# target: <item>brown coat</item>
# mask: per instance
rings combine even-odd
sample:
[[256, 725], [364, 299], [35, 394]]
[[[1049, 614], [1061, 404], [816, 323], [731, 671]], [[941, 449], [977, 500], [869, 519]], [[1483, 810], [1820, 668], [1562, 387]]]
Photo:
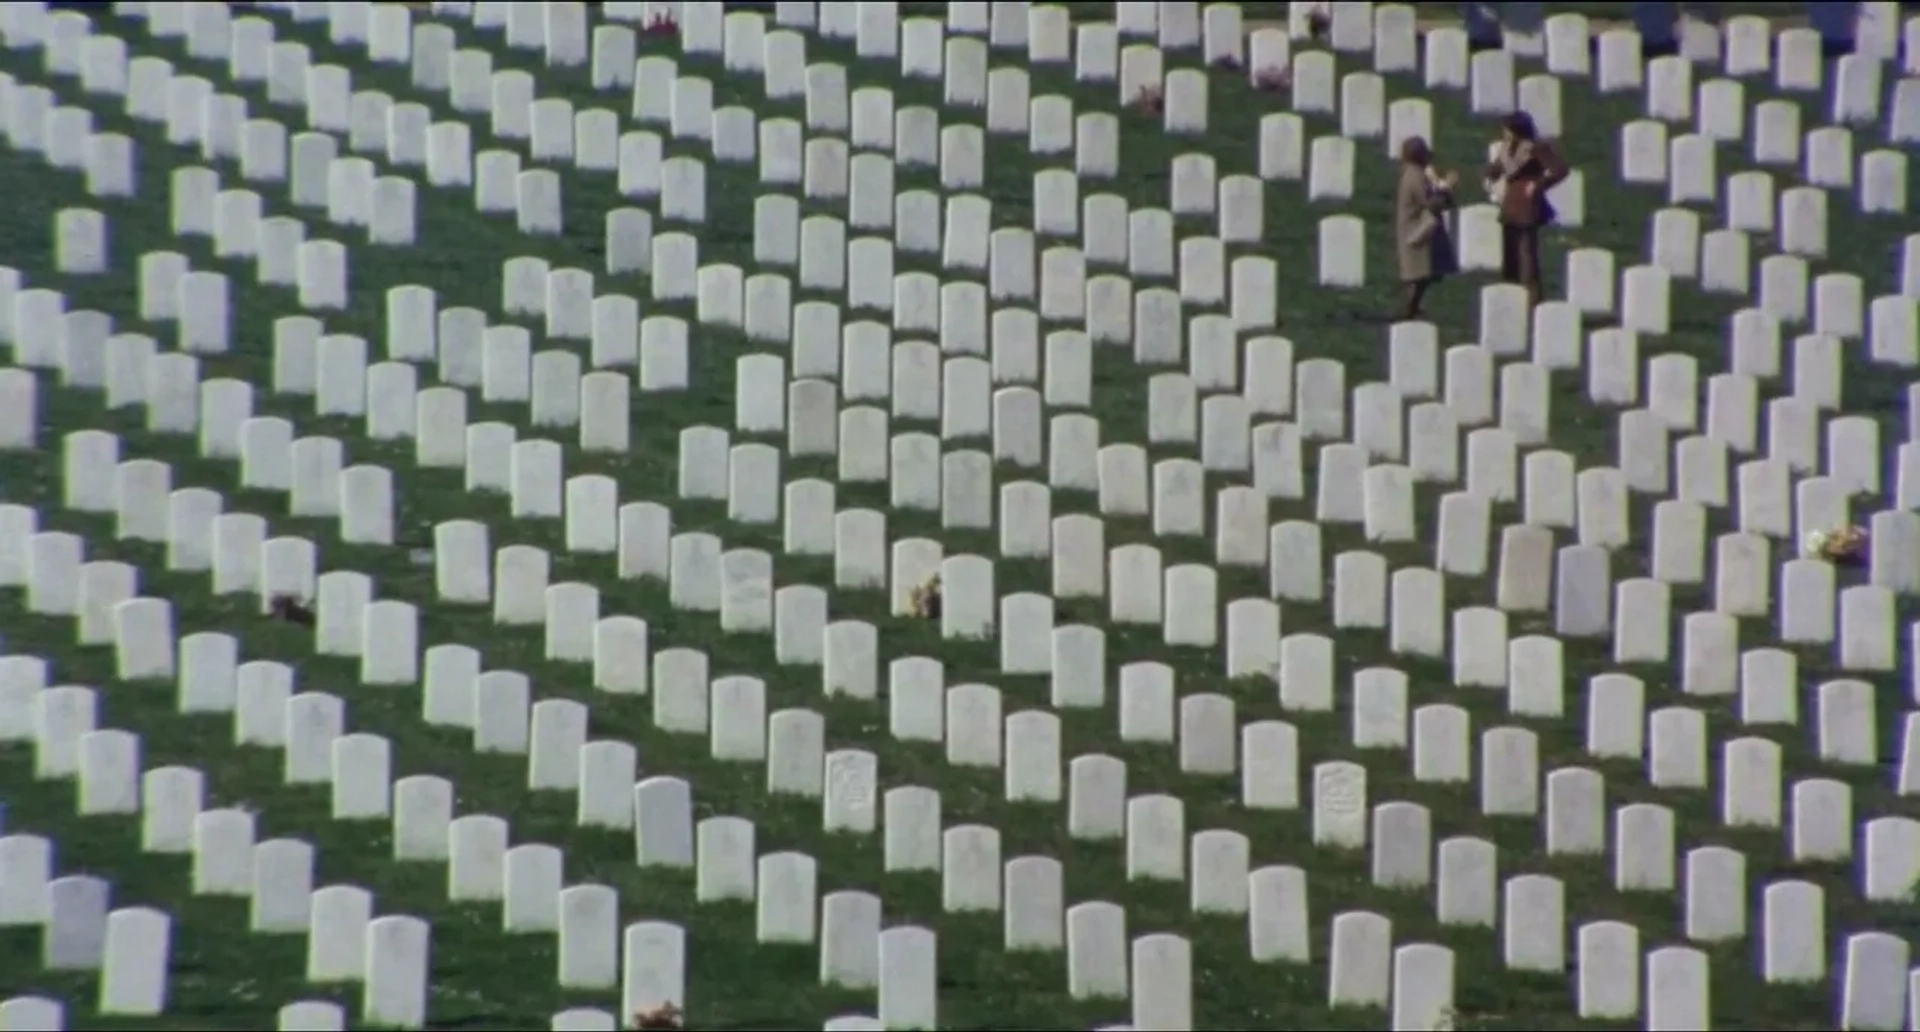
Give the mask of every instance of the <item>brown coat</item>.
[[[1424, 168], [1411, 164], [1403, 164], [1396, 191], [1395, 248], [1400, 280], [1404, 282], [1420, 282], [1443, 277], [1457, 270], [1455, 252], [1443, 216], [1453, 205], [1452, 193], [1434, 187], [1429, 182]], [[1441, 221], [1423, 242], [1415, 243], [1410, 240], [1424, 213]]]
[[1545, 194], [1568, 176], [1569, 169], [1552, 145], [1544, 141], [1532, 141], [1519, 144], [1502, 152], [1487, 168], [1485, 178], [1491, 181], [1505, 180], [1501, 198], [1501, 221], [1508, 225], [1528, 227], [1541, 225], [1551, 221], [1552, 210]]

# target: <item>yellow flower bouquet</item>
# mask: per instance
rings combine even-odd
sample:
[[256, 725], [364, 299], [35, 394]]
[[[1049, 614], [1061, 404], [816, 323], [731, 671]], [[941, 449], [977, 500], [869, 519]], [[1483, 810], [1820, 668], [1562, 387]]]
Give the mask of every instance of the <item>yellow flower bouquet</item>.
[[1867, 555], [1868, 535], [1865, 529], [1857, 526], [1848, 526], [1829, 531], [1817, 531], [1809, 534], [1804, 544], [1804, 552], [1808, 557], [1822, 559], [1839, 564], [1854, 564], [1864, 561]]

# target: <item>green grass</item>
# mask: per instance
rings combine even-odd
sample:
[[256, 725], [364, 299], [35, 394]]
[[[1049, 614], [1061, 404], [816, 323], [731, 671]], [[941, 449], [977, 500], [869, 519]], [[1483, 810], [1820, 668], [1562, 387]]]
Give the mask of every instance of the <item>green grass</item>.
[[[1115, 710], [1061, 713], [1066, 757], [1104, 751], [1127, 761], [1130, 794], [1173, 793], [1187, 801], [1187, 831], [1233, 827], [1252, 839], [1254, 865], [1293, 863], [1309, 869], [1316, 963], [1294, 968], [1249, 962], [1243, 920], [1191, 916], [1185, 886], [1126, 883], [1119, 844], [1068, 841], [1063, 807], [1005, 803], [998, 772], [949, 769], [939, 748], [888, 739], [884, 703], [824, 698], [818, 670], [775, 665], [770, 638], [721, 634], [713, 617], [671, 610], [658, 582], [616, 580], [606, 557], [568, 555], [557, 521], [510, 520], [503, 499], [463, 493], [458, 473], [416, 469], [410, 444], [371, 444], [355, 422], [317, 418], [302, 400], [257, 393], [256, 410], [347, 442], [347, 463], [373, 462], [395, 471], [402, 542], [393, 550], [340, 546], [330, 525], [287, 515], [284, 498], [240, 489], [234, 465], [199, 459], [191, 440], [148, 434], [135, 414], [43, 378], [44, 448], [0, 462], [5, 499], [39, 506], [48, 525], [84, 535], [92, 558], [119, 558], [141, 568], [143, 593], [175, 600], [180, 633], [225, 629], [242, 637], [244, 657], [297, 663], [300, 687], [344, 696], [350, 728], [390, 738], [397, 777], [432, 772], [456, 781], [459, 812], [505, 816], [517, 841], [561, 845], [569, 883], [602, 882], [619, 890], [624, 919], [673, 919], [689, 929], [688, 1011], [691, 1028], [816, 1029], [828, 1016], [873, 1009], [869, 994], [818, 987], [815, 948], [755, 945], [750, 907], [693, 905], [691, 877], [634, 869], [630, 835], [575, 829], [571, 796], [526, 791], [523, 758], [474, 756], [465, 735], [422, 723], [417, 693], [359, 687], [354, 663], [314, 656], [305, 631], [260, 620], [253, 597], [211, 597], [206, 577], [167, 575], [159, 548], [115, 540], [108, 521], [59, 509], [59, 433], [99, 425], [122, 435], [125, 456], [163, 458], [179, 486], [211, 486], [282, 533], [319, 542], [322, 568], [370, 572], [380, 595], [422, 607], [422, 646], [459, 641], [482, 650], [486, 668], [528, 672], [538, 698], [571, 697], [590, 705], [593, 737], [633, 740], [645, 772], [688, 776], [698, 816], [733, 813], [753, 820], [761, 853], [798, 849], [819, 858], [821, 893], [853, 887], [882, 895], [888, 923], [921, 923], [939, 932], [942, 1028], [1086, 1028], [1127, 1019], [1126, 1003], [1069, 1000], [1062, 957], [1003, 954], [1000, 915], [944, 915], [934, 876], [883, 874], [878, 839], [821, 833], [819, 803], [767, 797], [760, 765], [711, 762], [704, 740], [654, 731], [647, 700], [593, 693], [582, 667], [544, 661], [540, 629], [494, 627], [488, 611], [435, 602], [430, 568], [409, 560], [440, 521], [472, 517], [490, 525], [494, 546], [534, 544], [553, 556], [552, 582], [585, 581], [600, 589], [602, 614], [631, 613], [650, 622], [653, 650], [690, 646], [712, 656], [714, 676], [745, 671], [766, 679], [770, 710], [807, 706], [825, 715], [829, 745], [877, 751], [884, 789], [913, 783], [940, 789], [946, 826], [984, 822], [1001, 830], [1003, 857], [1049, 854], [1065, 863], [1068, 901], [1111, 900], [1126, 906], [1130, 935], [1173, 929], [1194, 939], [1195, 1012], [1202, 1028], [1381, 1028], [1385, 1014], [1327, 1008], [1326, 932], [1335, 913], [1363, 907], [1393, 918], [1395, 942], [1440, 941], [1458, 952], [1457, 1024], [1487, 1030], [1607, 1027], [1573, 1019], [1569, 979], [1505, 974], [1495, 932], [1437, 928], [1430, 895], [1371, 888], [1366, 857], [1312, 849], [1304, 813], [1250, 815], [1239, 808], [1237, 780], [1182, 775], [1169, 747], [1119, 743]], [[616, 994], [559, 991], [553, 937], [504, 935], [496, 907], [448, 903], [442, 865], [393, 863], [385, 824], [332, 823], [324, 791], [281, 785], [277, 754], [232, 746], [227, 719], [175, 714], [169, 685], [116, 683], [109, 649], [75, 647], [70, 625], [28, 615], [17, 593], [0, 593], [9, 647], [53, 659], [56, 681], [101, 687], [101, 724], [140, 732], [149, 767], [182, 762], [206, 771], [210, 805], [245, 804], [260, 812], [260, 837], [297, 835], [317, 845], [319, 884], [356, 883], [375, 893], [378, 913], [414, 913], [434, 920], [434, 1028], [537, 1028], [569, 1005], [617, 1006]], [[114, 881], [117, 904], [150, 903], [177, 918], [171, 1007], [159, 1021], [96, 1018], [92, 978], [40, 972], [37, 937], [0, 931], [0, 996], [41, 991], [68, 1000], [76, 1028], [262, 1029], [283, 1003], [333, 997], [357, 1009], [357, 989], [303, 985], [304, 940], [236, 934], [242, 905], [190, 896], [183, 862], [137, 853], [135, 821], [76, 818], [69, 785], [31, 782], [30, 757], [8, 748], [0, 756], [9, 827], [54, 835], [62, 871], [90, 870]], [[96, 125], [139, 141], [138, 198], [101, 202], [30, 154], [0, 152], [0, 175], [16, 207], [3, 229], [7, 262], [83, 307], [114, 313], [118, 327], [171, 340], [169, 328], [139, 324], [133, 274], [138, 253], [171, 248], [234, 278], [236, 351], [203, 362], [202, 373], [268, 383], [272, 320], [298, 311], [291, 291], [255, 286], [248, 265], [214, 258], [209, 241], [173, 239], [167, 223], [168, 170], [202, 160], [44, 71], [37, 55], [5, 51], [0, 70], [96, 110]], [[1646, 948], [1680, 940], [1680, 898], [1613, 893], [1610, 862], [1545, 857], [1539, 821], [1481, 818], [1476, 787], [1415, 784], [1405, 756], [1360, 756], [1349, 748], [1351, 713], [1282, 714], [1270, 683], [1223, 681], [1223, 651], [1165, 648], [1152, 630], [1108, 628], [1109, 663], [1160, 660], [1178, 670], [1180, 693], [1230, 692], [1242, 722], [1283, 717], [1300, 727], [1304, 765], [1344, 757], [1367, 762], [1372, 802], [1413, 800], [1433, 809], [1435, 838], [1477, 834], [1499, 844], [1502, 876], [1541, 871], [1567, 880], [1570, 924], [1615, 917], [1639, 926]], [[423, 283], [447, 306], [478, 306], [499, 322], [500, 261], [521, 253], [596, 272], [599, 292], [647, 294], [644, 281], [602, 274], [602, 214], [622, 205], [611, 176], [566, 173], [566, 236], [521, 238], [508, 220], [475, 216], [469, 196], [421, 187], [419, 248], [377, 249], [351, 234], [353, 304], [326, 324], [381, 345], [386, 288]], [[691, 393], [635, 398], [632, 453], [614, 460], [567, 446], [566, 471], [614, 476], [623, 498], [668, 501], [678, 531], [701, 529], [777, 555], [777, 583], [832, 585], [830, 561], [781, 555], [777, 531], [728, 524], [722, 506], [676, 499], [677, 432], [691, 425], [731, 426], [734, 360], [753, 349], [738, 333], [696, 329]], [[1784, 836], [1720, 830], [1716, 792], [1652, 791], [1640, 766], [1586, 758], [1579, 685], [1614, 666], [1603, 648], [1568, 642], [1569, 722], [1540, 724], [1542, 771], [1579, 764], [1607, 774], [1609, 806], [1654, 799], [1677, 810], [1683, 849], [1720, 842], [1747, 854], [1752, 897], [1770, 879], [1805, 876], [1827, 886], [1833, 935], [1863, 927], [1915, 930], [1913, 915], [1860, 903], [1850, 867], [1799, 869], [1784, 859]], [[1339, 209], [1305, 204], [1303, 183], [1269, 183], [1263, 252], [1278, 259], [1284, 329], [1303, 357], [1332, 356], [1348, 365], [1348, 387], [1386, 378], [1383, 315], [1394, 305], [1389, 249], [1373, 235], [1366, 290], [1335, 294], [1312, 283], [1316, 219]], [[1571, 246], [1609, 247], [1631, 265], [1662, 196], [1613, 183], [1617, 127], [1640, 113], [1634, 99], [1596, 97], [1567, 85], [1565, 156], [1588, 174], [1587, 222], [1548, 241], [1551, 291]], [[1257, 121], [1275, 101], [1225, 74], [1212, 79], [1213, 134], [1204, 143], [1172, 141], [1141, 114], [1124, 113], [1124, 177], [1106, 186], [1137, 207], [1166, 205], [1171, 156], [1204, 145], [1225, 174], [1253, 172]], [[1000, 675], [994, 644], [943, 641], [926, 625], [889, 616], [884, 592], [832, 590], [831, 614], [879, 624], [882, 660], [929, 654], [945, 662], [948, 683], [989, 682], [1004, 689], [1009, 713], [1045, 704], [1045, 678]], [[1711, 949], [1716, 1027], [1831, 1028], [1833, 994], [1761, 985], [1754, 940]], [[1369, 665], [1395, 665], [1411, 675], [1415, 706], [1444, 699], [1471, 710], [1476, 732], [1509, 723], [1500, 693], [1454, 691], [1445, 665], [1389, 656], [1384, 635], [1333, 630], [1322, 608], [1288, 603], [1285, 631], [1334, 634], [1340, 684]], [[701, 260], [751, 266], [753, 168], [710, 164]], [[83, 280], [52, 273], [51, 216], [65, 206], [96, 206], [110, 217], [115, 271]], [[1848, 244], [1828, 265], [1866, 276], [1869, 297], [1888, 292], [1900, 222], [1861, 219], [1835, 199], [1831, 238]], [[1582, 374], [1556, 372], [1552, 440], [1587, 466], [1613, 462], [1612, 416], [1584, 403]], [[1723, 369], [1722, 327], [1735, 305], [1676, 284], [1674, 333], [1642, 349], [1696, 354], [1704, 375]], [[1751, 728], [1785, 747], [1789, 777], [1838, 776], [1853, 785], [1858, 818], [1894, 811], [1888, 770], [1829, 768], [1812, 755], [1808, 713], [1801, 728]], [[1114, 356], [1097, 362], [1095, 400], [1107, 442], [1144, 440], [1145, 372]], [[987, 165], [995, 225], [1028, 226], [1033, 159], [1023, 137], [992, 137]], [[278, 36], [309, 44], [316, 60], [353, 66], [355, 82], [455, 117], [445, 104], [276, 13]], [[626, 110], [625, 96], [594, 96], [583, 71], [551, 71], [461, 23], [461, 45], [493, 48], [497, 66], [535, 69], [542, 94]], [[1448, 94], [1435, 96], [1435, 139], [1449, 160], [1469, 165], [1491, 127]], [[1392, 168], [1376, 142], [1362, 142], [1352, 211], [1376, 228], [1388, 221]], [[937, 88], [853, 62], [849, 47], [810, 39], [809, 59], [847, 62], [857, 85], [892, 84], [900, 104], [938, 104]], [[1899, 385], [1850, 364], [1846, 407], [1884, 418], [1883, 440], [1898, 434]], [[746, 104], [765, 117], [802, 115], [706, 60], [686, 60], [683, 69], [715, 78], [715, 105]], [[949, 554], [996, 554], [992, 533], [945, 531], [922, 514], [891, 512], [890, 536], [940, 538]], [[1476, 282], [1445, 284], [1432, 303], [1445, 343], [1473, 338]], [[98, 28], [219, 83], [226, 73], [106, 15]], [[1115, 107], [1115, 91], [1039, 70], [1032, 91], [1070, 95], [1079, 111]], [[1048, 591], [1046, 563], [998, 559], [996, 591]], [[1895, 757], [1904, 683], [1881, 681], [1883, 756]], [[1266, 594], [1264, 573], [1221, 570], [1221, 600]], [[1651, 707], [1678, 701], [1675, 669], [1642, 668]], [[1156, 541], [1168, 562], [1211, 562], [1210, 539]], [[1107, 547], [1153, 540], [1147, 520], [1108, 518]], [[1490, 582], [1450, 577], [1449, 606], [1491, 604]], [[1715, 742], [1737, 733], [1731, 699], [1685, 700], [1708, 709]], [[886, 509], [885, 486], [845, 484], [838, 505]], [[524, 422], [524, 411], [471, 398], [470, 421]], [[1090, 494], [1055, 490], [1054, 515], [1099, 511]], [[1423, 546], [1385, 547], [1394, 568], [1431, 562]], [[1645, 556], [1630, 548], [1615, 555], [1615, 577], [1643, 575]], [[783, 477], [835, 476], [829, 463], [787, 460]], [[1833, 657], [1802, 651], [1806, 683], [1823, 680]], [[895, 189], [940, 189], [924, 172], [901, 169]], [[1710, 607], [1701, 593], [1675, 591], [1675, 615]], [[1310, 504], [1275, 502], [1271, 519], [1311, 518]], [[1328, 556], [1364, 544], [1345, 530], [1329, 533]], [[293, 211], [284, 189], [266, 187], [268, 215]], [[1060, 623], [1096, 619], [1098, 606], [1068, 605]], [[1742, 167], [1744, 151], [1722, 148], [1720, 175]], [[1742, 644], [1764, 643], [1772, 628], [1749, 620]], [[263, 88], [244, 89], [252, 113], [269, 113]], [[1421, 494], [1421, 526], [1433, 525], [1436, 494]], [[897, 272], [942, 270], [901, 254]], [[1636, 499], [1634, 527], [1651, 526], [1647, 500]], [[320, 213], [306, 212], [310, 238], [327, 234]], [[1390, 97], [1416, 92], [1417, 82], [1393, 78]], [[1184, 221], [1181, 235], [1211, 233], [1211, 222]], [[476, 121], [476, 150], [495, 145]], [[997, 483], [1037, 476], [1004, 468]]]

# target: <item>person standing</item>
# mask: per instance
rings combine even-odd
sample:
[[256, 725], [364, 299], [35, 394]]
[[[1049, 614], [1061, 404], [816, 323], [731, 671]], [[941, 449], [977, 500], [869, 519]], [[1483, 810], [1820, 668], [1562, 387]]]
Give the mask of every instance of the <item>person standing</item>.
[[1533, 119], [1525, 112], [1515, 112], [1502, 119], [1502, 135], [1484, 176], [1490, 195], [1499, 206], [1502, 234], [1502, 276], [1505, 281], [1526, 287], [1532, 304], [1542, 301], [1542, 276], [1539, 247], [1539, 231], [1554, 220], [1554, 211], [1546, 194], [1568, 176], [1568, 168], [1549, 142], [1539, 139]]
[[1406, 291], [1406, 302], [1399, 316], [1402, 321], [1422, 318], [1422, 304], [1430, 286], [1457, 270], [1457, 261], [1444, 216], [1454, 206], [1453, 191], [1458, 178], [1456, 173], [1441, 174], [1434, 168], [1432, 151], [1423, 138], [1415, 136], [1403, 141], [1400, 148], [1401, 170], [1396, 192], [1396, 253], [1400, 277]]

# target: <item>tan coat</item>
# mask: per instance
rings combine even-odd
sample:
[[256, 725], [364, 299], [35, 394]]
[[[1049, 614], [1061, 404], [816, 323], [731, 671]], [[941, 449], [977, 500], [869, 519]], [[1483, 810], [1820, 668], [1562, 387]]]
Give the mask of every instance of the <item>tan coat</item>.
[[1432, 187], [1424, 169], [1413, 164], [1403, 164], [1396, 192], [1395, 245], [1400, 281], [1419, 282], [1441, 278], [1457, 270], [1457, 261], [1453, 244], [1443, 219], [1431, 235], [1422, 243], [1410, 243], [1411, 238], [1423, 212], [1440, 217], [1453, 206], [1452, 193]]

